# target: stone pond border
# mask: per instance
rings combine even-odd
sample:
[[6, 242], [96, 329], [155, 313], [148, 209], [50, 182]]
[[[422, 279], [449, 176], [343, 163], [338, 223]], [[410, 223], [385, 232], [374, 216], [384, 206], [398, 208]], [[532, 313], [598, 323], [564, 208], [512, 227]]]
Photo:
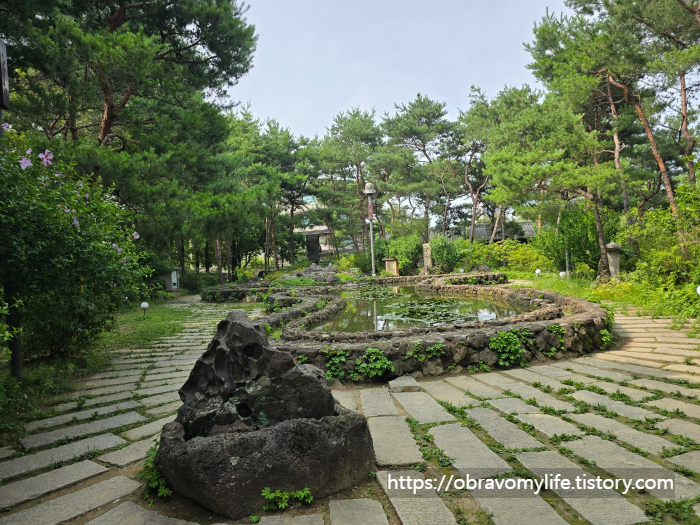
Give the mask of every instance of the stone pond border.
[[289, 288], [267, 288], [264, 283], [225, 287], [219, 290], [229, 300], [244, 300], [254, 294], [259, 299], [267, 293], [267, 302], [285, 308], [256, 320], [273, 328], [283, 327], [276, 347], [288, 351], [300, 361], [327, 370], [328, 350], [341, 350], [346, 357], [341, 370], [349, 373], [354, 371], [356, 362], [364, 358], [368, 348], [380, 348], [395, 370], [386, 372], [374, 380], [386, 381], [402, 375], [434, 376], [471, 367], [496, 366], [500, 356], [489, 346], [501, 333], [514, 331], [528, 336], [520, 338], [523, 352], [514, 367], [524, 363], [576, 357], [605, 347], [613, 320], [605, 308], [585, 300], [536, 289], [498, 286], [508, 281], [503, 273], [481, 273], [379, 278], [371, 279], [362, 284], [381, 285], [415, 285], [417, 290], [448, 297], [477, 297], [530, 308], [528, 313], [503, 319], [388, 331], [340, 332], [310, 332], [305, 326], [317, 324], [343, 310], [347, 302], [339, 296], [340, 292], [357, 285], [316, 286]]

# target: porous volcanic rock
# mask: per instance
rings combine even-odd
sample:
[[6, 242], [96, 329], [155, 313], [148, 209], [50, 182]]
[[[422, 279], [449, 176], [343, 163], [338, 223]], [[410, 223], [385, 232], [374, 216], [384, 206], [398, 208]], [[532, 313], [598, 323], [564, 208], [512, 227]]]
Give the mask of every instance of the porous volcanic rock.
[[364, 481], [374, 466], [373, 446], [365, 418], [335, 402], [322, 371], [311, 365], [296, 365], [292, 356], [269, 345], [264, 328], [259, 324], [249, 321], [245, 313], [233, 311], [219, 323], [216, 336], [196, 364], [179, 393], [183, 403], [176, 420], [163, 428], [160, 445], [155, 461], [157, 467], [176, 492], [232, 519], [242, 518], [260, 509], [263, 504], [262, 489], [293, 491], [308, 487], [314, 497], [324, 497]]

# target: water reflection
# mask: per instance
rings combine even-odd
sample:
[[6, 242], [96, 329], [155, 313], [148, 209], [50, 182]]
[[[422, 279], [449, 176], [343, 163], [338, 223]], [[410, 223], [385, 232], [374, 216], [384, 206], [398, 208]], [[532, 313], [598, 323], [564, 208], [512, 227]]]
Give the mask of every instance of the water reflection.
[[526, 308], [509, 305], [504, 305], [480, 299], [471, 299], [455, 298], [417, 293], [413, 287], [395, 287], [378, 290], [382, 293], [370, 294], [355, 293], [347, 299], [347, 308], [310, 330], [317, 332], [339, 331], [344, 332], [371, 331], [380, 331], [430, 326], [438, 326], [442, 324], [458, 322], [483, 321], [498, 318], [515, 316], [527, 312]]

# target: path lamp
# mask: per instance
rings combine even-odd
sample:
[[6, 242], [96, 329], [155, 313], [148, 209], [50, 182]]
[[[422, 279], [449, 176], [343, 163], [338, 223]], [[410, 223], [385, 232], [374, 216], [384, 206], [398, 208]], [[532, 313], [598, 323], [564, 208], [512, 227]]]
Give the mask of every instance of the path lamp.
[[564, 271], [563, 271], [559, 273], [559, 277], [563, 279], [567, 276], [567, 273]]
[[698, 288], [696, 290], [697, 293], [700, 297], [700, 286], [698, 286]]
[[149, 307], [149, 304], [146, 302], [142, 302], [141, 305], [142, 310], [143, 308], [144, 316], [146, 315], [146, 311]]
[[370, 229], [370, 246], [371, 250], [372, 270], [372, 276], [376, 276], [375, 256], [374, 247], [373, 224], [374, 217], [373, 208], [373, 202], [372, 198], [377, 192], [373, 184], [371, 183], [366, 183], [365, 188], [363, 192], [368, 198], [368, 217]]
[[537, 278], [539, 278], [541, 273], [541, 270], [540, 269], [536, 269], [535, 272]]

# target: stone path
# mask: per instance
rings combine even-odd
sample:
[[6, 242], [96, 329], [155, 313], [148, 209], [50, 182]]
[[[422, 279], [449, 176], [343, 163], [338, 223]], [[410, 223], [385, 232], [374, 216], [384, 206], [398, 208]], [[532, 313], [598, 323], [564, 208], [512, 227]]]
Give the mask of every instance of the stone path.
[[[467, 522], [500, 525], [585, 523], [607, 525], [627, 525], [651, 521], [644, 513], [647, 503], [668, 495], [653, 490], [628, 496], [602, 489], [576, 494], [559, 488], [534, 495], [530, 489], [496, 490], [437, 486], [440, 481], [470, 478], [492, 483], [523, 482], [558, 473], [572, 480], [576, 476], [628, 477], [631, 470], [675, 479], [677, 497], [700, 498], [700, 353], [697, 341], [682, 331], [667, 330], [667, 321], [618, 315], [615, 333], [619, 343], [609, 351], [541, 366], [469, 375], [451, 375], [440, 378], [404, 378], [385, 386], [345, 386], [334, 392], [338, 402], [367, 416], [378, 464], [377, 480], [386, 497], [384, 505], [373, 499], [335, 499], [313, 514], [265, 516], [259, 522], [264, 525], [389, 525], [447, 525]], [[207, 344], [224, 312], [221, 305], [179, 304], [193, 310], [183, 333], [157, 341], [152, 348], [115, 350], [110, 369], [86, 379], [72, 399], [57, 399], [52, 417], [26, 424], [22, 444], [30, 453], [0, 447], [0, 510], [0, 523], [66, 523], [102, 525], [198, 525], [173, 513], [169, 517], [147, 508], [140, 496], [144, 484], [136, 478], [138, 467], [163, 425], [173, 419], [180, 404], [177, 391]], [[423, 487], [414, 491], [389, 487], [390, 476], [421, 480]], [[451, 463], [438, 467], [432, 457], [440, 457]], [[424, 484], [435, 479], [433, 488]]]

